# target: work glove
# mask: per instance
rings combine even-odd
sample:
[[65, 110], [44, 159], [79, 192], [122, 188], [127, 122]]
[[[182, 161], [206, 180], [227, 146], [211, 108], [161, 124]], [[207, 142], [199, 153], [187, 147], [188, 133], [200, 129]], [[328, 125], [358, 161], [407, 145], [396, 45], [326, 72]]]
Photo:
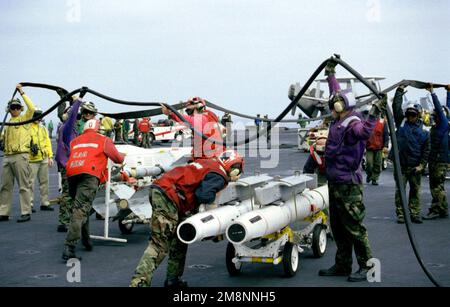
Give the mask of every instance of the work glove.
[[369, 112], [369, 114], [370, 116], [379, 117], [385, 112], [386, 112], [387, 104], [387, 95], [384, 95], [384, 97], [380, 99], [375, 103], [373, 104], [371, 109]]
[[424, 170], [424, 166], [422, 164], [418, 164], [420, 165], [414, 168], [414, 169], [416, 173], [420, 173]]
[[325, 76], [334, 75], [336, 73], [335, 68], [337, 64], [338, 63], [333, 60], [329, 60], [325, 68]]
[[386, 147], [383, 148], [383, 153], [384, 155], [388, 155], [389, 151], [390, 150]]

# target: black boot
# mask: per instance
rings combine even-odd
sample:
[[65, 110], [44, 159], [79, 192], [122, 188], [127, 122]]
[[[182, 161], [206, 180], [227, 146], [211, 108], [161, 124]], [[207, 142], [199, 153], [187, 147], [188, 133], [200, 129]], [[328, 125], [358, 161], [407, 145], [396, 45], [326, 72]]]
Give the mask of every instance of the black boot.
[[171, 279], [170, 280], [166, 279], [164, 283], [164, 287], [169, 288], [183, 288], [188, 287], [188, 283], [180, 278], [178, 276], [177, 278]]
[[93, 249], [92, 241], [91, 241], [89, 233], [85, 233], [87, 232], [82, 230], [82, 235], [81, 242], [84, 247], [86, 250], [87, 251], [92, 251]]
[[367, 281], [367, 277], [368, 269], [366, 268], [360, 268], [359, 270], [354, 273], [350, 274], [349, 278], [348, 276], [348, 281], [351, 282], [356, 282]]
[[43, 211], [54, 211], [54, 208], [53, 208], [49, 206], [40, 206], [40, 210]]
[[421, 224], [423, 223], [422, 218], [419, 216], [411, 216], [411, 219], [412, 223]]
[[66, 225], [58, 225], [57, 230], [57, 232], [67, 232], [68, 230]]
[[62, 259], [66, 261], [72, 258], [77, 258], [75, 259], [81, 260], [81, 257], [77, 256], [75, 253], [75, 246], [67, 245], [65, 245], [64, 250], [62, 255]]
[[5, 221], [9, 221], [9, 216], [0, 216], [0, 222]]
[[379, 185], [377, 181], [376, 180], [372, 180], [372, 185], [378, 186]]
[[319, 270], [319, 276], [346, 276], [350, 275], [351, 271], [351, 269], [348, 269], [340, 268], [335, 265], [334, 265], [328, 269], [323, 269]]
[[21, 217], [16, 221], [19, 223], [26, 222], [31, 220], [31, 215], [29, 214], [24, 214], [26, 215], [21, 215]]

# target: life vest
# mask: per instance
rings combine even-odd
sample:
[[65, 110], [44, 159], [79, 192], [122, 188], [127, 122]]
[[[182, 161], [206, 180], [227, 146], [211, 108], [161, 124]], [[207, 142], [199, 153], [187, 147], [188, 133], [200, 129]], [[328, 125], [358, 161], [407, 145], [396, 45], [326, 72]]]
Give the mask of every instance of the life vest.
[[[193, 156], [194, 160], [197, 159], [203, 159], [208, 158], [217, 157], [225, 150], [223, 145], [214, 143], [204, 139], [198, 135], [194, 131], [194, 137]], [[210, 139], [219, 141], [223, 143], [223, 139], [218, 120], [217, 116], [213, 113], [207, 110], [202, 114], [201, 132]], [[201, 148], [198, 146], [200, 142], [199, 141], [201, 138]], [[195, 126], [196, 130], [198, 128]]]
[[197, 189], [208, 173], [216, 173], [222, 176], [228, 184], [229, 178], [225, 170], [216, 159], [202, 159], [185, 166], [177, 167], [166, 173], [160, 178], [154, 181], [153, 184], [164, 190], [166, 195], [175, 203], [181, 213], [185, 213], [197, 208], [200, 204], [197, 203], [195, 195], [195, 190]]
[[101, 184], [107, 181], [107, 163], [108, 157], [104, 152], [106, 137], [93, 131], [92, 132], [88, 131], [74, 139], [71, 143], [70, 150], [70, 156], [66, 166], [66, 171], [67, 177], [69, 177], [81, 174], [88, 174], [99, 178]]
[[367, 142], [366, 148], [369, 150], [380, 150], [383, 148], [384, 144], [383, 136], [384, 130], [384, 124], [385, 124], [383, 119], [379, 119], [377, 122], [375, 127], [368, 141]]

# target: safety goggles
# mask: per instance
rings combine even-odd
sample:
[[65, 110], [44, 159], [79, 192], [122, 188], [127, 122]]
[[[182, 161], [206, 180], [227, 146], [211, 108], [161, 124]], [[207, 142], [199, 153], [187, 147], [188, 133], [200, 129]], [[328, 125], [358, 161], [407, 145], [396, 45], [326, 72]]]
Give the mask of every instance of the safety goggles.
[[82, 114], [85, 115], [95, 115], [95, 113], [91, 111], [87, 110], [83, 110]]
[[185, 111], [188, 115], [192, 115], [194, 112], [194, 108], [186, 108]]
[[405, 114], [406, 117], [413, 117], [413, 118], [418, 116], [418, 113], [413, 111], [407, 111]]
[[20, 110], [22, 107], [19, 105], [12, 105], [11, 107], [10, 105], [10, 110]]

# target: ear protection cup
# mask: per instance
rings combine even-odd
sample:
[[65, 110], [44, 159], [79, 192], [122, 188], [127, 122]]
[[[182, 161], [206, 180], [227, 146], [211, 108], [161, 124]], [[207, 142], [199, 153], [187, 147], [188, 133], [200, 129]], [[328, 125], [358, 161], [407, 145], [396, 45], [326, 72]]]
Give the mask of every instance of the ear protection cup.
[[229, 175], [230, 177], [234, 177], [240, 175], [241, 171], [239, 168], [234, 168], [234, 169], [230, 171]]
[[342, 101], [338, 101], [333, 104], [333, 109], [336, 111], [334, 112], [340, 113], [344, 111], [344, 102]]

